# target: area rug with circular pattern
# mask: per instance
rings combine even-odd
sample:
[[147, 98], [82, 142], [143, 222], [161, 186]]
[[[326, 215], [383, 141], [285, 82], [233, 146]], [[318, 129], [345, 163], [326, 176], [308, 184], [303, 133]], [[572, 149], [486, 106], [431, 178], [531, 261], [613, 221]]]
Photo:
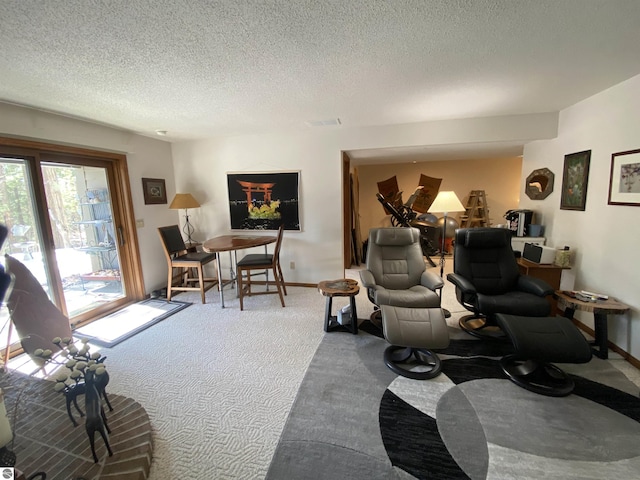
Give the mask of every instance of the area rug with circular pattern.
[[548, 397], [525, 390], [507, 380], [499, 365], [499, 357], [512, 351], [509, 345], [469, 339], [454, 339], [448, 348], [438, 352], [443, 362], [443, 373], [434, 379], [419, 381], [397, 376], [384, 366], [383, 353], [388, 344], [383, 338], [362, 331], [358, 336], [345, 333], [326, 333], [309, 367], [291, 411], [268, 472], [267, 479], [474, 479], [591, 479], [640, 477], [640, 406], [639, 389], [609, 361], [596, 358], [584, 365], [560, 365], [575, 380], [575, 391], [567, 397]]

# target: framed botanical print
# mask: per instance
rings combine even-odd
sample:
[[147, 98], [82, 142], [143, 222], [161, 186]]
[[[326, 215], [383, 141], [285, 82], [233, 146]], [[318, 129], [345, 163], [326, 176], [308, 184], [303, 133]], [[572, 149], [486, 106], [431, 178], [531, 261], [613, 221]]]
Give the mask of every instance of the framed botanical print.
[[565, 155], [564, 162], [560, 209], [567, 210], [576, 210], [583, 211], [585, 210], [591, 150], [584, 151]]

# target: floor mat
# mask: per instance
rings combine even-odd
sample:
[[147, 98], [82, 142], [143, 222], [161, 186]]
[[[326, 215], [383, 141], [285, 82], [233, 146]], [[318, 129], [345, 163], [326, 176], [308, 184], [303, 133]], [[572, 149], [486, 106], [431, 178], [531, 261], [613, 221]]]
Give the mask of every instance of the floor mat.
[[74, 331], [74, 336], [88, 340], [95, 344], [107, 347], [112, 347], [145, 329], [167, 318], [192, 304], [184, 302], [168, 301], [161, 299], [147, 299], [124, 308]]

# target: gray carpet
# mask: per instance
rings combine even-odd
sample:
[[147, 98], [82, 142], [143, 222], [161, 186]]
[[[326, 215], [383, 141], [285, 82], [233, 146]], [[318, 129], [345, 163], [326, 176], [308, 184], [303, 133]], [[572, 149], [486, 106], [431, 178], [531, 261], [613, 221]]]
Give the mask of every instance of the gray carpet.
[[[639, 478], [640, 456], [637, 446], [640, 441], [640, 401], [637, 387], [607, 361], [595, 358], [587, 365], [562, 365], [576, 376], [576, 393], [564, 398], [547, 397], [528, 392], [505, 379], [495, 357], [443, 355], [444, 373], [435, 379], [421, 382], [398, 377], [383, 365], [382, 353], [387, 344], [383, 339], [364, 333], [354, 336], [347, 333], [332, 333], [323, 339], [310, 365], [286, 424], [267, 476], [267, 480], [302, 479], [399, 479], [414, 478], [535, 479], [544, 478], [569, 479]], [[479, 343], [475, 340], [460, 340], [453, 343]], [[451, 351], [468, 351], [453, 344]]]

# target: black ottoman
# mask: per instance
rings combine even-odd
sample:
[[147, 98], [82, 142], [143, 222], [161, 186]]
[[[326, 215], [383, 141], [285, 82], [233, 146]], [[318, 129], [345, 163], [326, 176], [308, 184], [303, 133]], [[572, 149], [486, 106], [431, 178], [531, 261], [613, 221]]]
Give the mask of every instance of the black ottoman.
[[588, 363], [592, 357], [592, 352], [589, 344], [577, 327], [566, 317], [528, 317], [500, 314], [496, 314], [496, 321], [514, 345], [515, 353], [504, 357], [500, 361], [502, 369], [511, 381], [526, 389], [540, 394], [559, 397], [568, 395], [574, 390], [574, 382], [565, 372], [550, 362], [565, 363]]

